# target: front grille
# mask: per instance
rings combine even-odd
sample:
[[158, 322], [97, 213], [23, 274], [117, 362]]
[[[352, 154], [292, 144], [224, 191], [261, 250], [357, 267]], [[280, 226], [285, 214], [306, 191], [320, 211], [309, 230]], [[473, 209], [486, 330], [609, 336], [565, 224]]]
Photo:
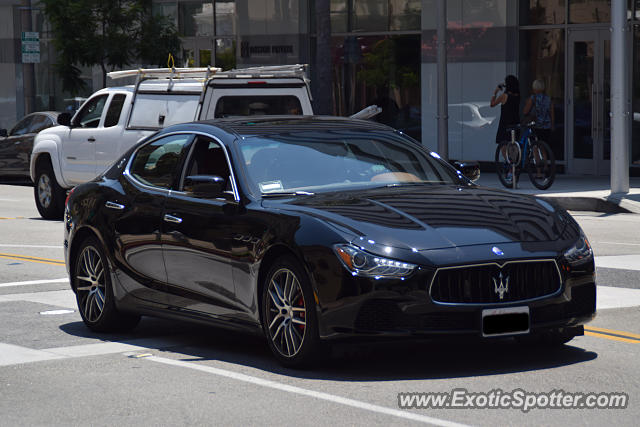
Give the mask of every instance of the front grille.
[[538, 298], [556, 293], [560, 288], [561, 282], [558, 270], [553, 260], [508, 262], [501, 267], [495, 263], [439, 269], [434, 276], [430, 289], [430, 295], [434, 302], [460, 304], [488, 304], [514, 302]]
[[397, 304], [392, 301], [384, 300], [370, 300], [363, 303], [358, 312], [355, 323], [356, 329], [363, 331], [374, 331], [378, 332], [391, 331], [442, 331], [465, 330], [472, 329], [477, 326], [475, 313], [465, 312], [460, 312], [411, 314], [407, 314], [401, 311]]

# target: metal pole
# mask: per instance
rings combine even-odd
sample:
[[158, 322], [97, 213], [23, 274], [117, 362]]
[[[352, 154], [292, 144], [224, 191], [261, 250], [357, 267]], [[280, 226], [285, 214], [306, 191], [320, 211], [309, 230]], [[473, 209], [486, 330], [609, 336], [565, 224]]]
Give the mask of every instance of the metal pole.
[[629, 114], [626, 101], [625, 88], [627, 81], [627, 69], [625, 63], [625, 58], [627, 54], [626, 45], [626, 28], [627, 2], [623, 0], [611, 0], [611, 15], [612, 19], [611, 34], [611, 153], [611, 193], [627, 193], [629, 189], [629, 138], [626, 130]]
[[438, 112], [437, 116], [438, 126], [438, 153], [445, 160], [449, 160], [448, 149], [448, 106], [447, 83], [447, 63], [446, 40], [447, 15], [446, 0], [437, 0], [437, 79], [438, 89], [437, 93], [438, 103]]
[[[35, 101], [35, 68], [33, 63], [22, 63], [23, 73], [24, 97], [24, 115], [34, 112], [36, 110]], [[21, 32], [28, 32], [32, 31], [32, 13], [31, 0], [23, 0], [21, 3]]]

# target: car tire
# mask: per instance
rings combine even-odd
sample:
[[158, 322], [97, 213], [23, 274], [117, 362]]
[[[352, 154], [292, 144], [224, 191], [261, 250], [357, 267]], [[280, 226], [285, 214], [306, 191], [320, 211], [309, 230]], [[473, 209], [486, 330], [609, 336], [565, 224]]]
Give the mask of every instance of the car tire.
[[40, 163], [36, 170], [36, 178], [34, 184], [34, 195], [36, 206], [41, 216], [45, 219], [62, 219], [64, 211], [64, 205], [66, 192], [57, 182], [51, 164], [47, 161]]
[[278, 361], [286, 367], [299, 368], [308, 367], [324, 353], [326, 348], [319, 339], [318, 320], [314, 295], [307, 275], [296, 259], [291, 256], [285, 256], [278, 259], [270, 268], [263, 283], [261, 312], [262, 326], [270, 348]]
[[108, 265], [108, 261], [104, 250], [95, 237], [90, 237], [83, 241], [76, 253], [71, 274], [71, 283], [76, 295], [78, 309], [85, 325], [95, 332], [103, 332], [126, 331], [134, 328], [140, 320], [140, 316], [119, 311], [116, 306]]

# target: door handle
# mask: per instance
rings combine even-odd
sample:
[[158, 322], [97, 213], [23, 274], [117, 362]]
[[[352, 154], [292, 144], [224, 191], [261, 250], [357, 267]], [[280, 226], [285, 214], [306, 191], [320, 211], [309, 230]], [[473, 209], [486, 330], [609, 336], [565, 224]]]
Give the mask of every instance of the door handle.
[[86, 140], [89, 142], [95, 142], [95, 138], [94, 137], [90, 137]]
[[168, 214], [165, 214], [164, 217], [164, 221], [178, 224], [182, 223], [182, 219]]
[[121, 204], [109, 201], [108, 200], [105, 204], [105, 207], [108, 208], [118, 210], [123, 210], [125, 206]]

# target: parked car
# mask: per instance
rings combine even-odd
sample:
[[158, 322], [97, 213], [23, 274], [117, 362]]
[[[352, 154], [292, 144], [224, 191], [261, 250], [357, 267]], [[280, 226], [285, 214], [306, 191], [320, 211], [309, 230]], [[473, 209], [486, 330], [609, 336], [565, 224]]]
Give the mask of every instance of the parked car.
[[38, 132], [55, 125], [59, 113], [51, 111], [44, 112], [35, 112], [27, 115], [18, 122], [8, 133], [6, 129], [0, 129], [0, 176], [7, 176], [25, 178], [30, 179], [30, 159], [32, 151], [34, 139]]
[[103, 171], [139, 140], [166, 126], [206, 118], [254, 115], [295, 114], [313, 115], [309, 87], [303, 65], [278, 67], [262, 67], [214, 73], [209, 68], [117, 71], [108, 74], [111, 78], [138, 77], [136, 85], [106, 88], [98, 91], [88, 98], [72, 118], [67, 112], [58, 117], [59, 126], [50, 129], [36, 137], [30, 166], [31, 178], [36, 184], [34, 197], [39, 213], [46, 219], [62, 218], [65, 193], [74, 186], [91, 180]]
[[143, 314], [208, 323], [264, 335], [275, 357], [286, 366], [308, 364], [335, 340], [456, 336], [460, 339], [507, 337], [548, 345], [559, 345], [583, 333], [583, 324], [594, 317], [596, 292], [593, 254], [584, 233], [567, 212], [540, 198], [476, 186], [457, 170], [407, 136], [379, 123], [339, 118], [290, 116], [225, 119], [170, 126], [135, 146], [97, 179], [74, 188], [66, 204], [64, 242], [66, 265], [82, 319], [95, 332], [132, 329]]

